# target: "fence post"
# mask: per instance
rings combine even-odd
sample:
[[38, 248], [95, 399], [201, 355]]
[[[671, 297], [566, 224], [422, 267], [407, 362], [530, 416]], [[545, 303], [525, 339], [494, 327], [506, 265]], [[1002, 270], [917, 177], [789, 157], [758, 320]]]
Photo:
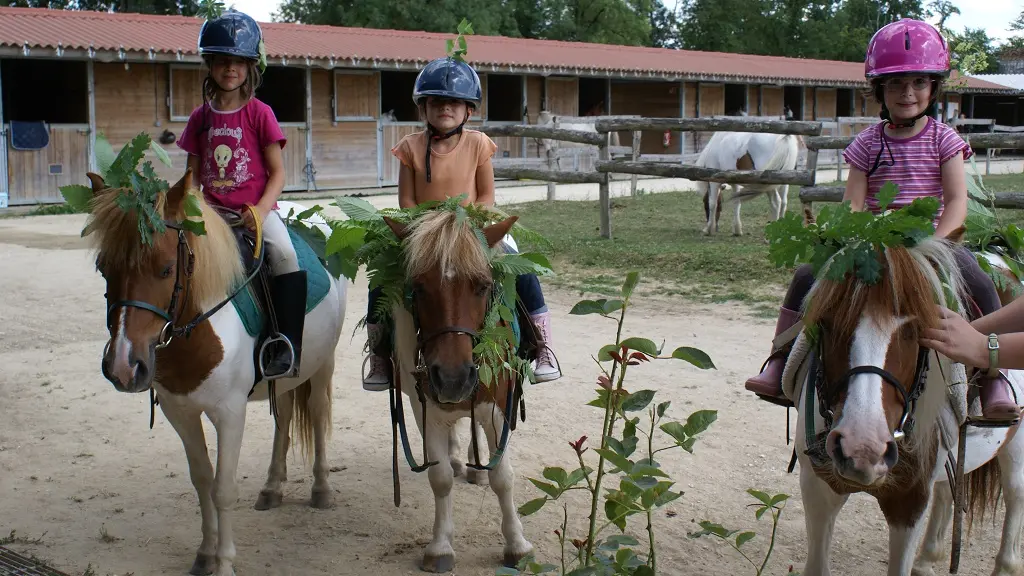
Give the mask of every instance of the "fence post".
[[[819, 151], [816, 149], [807, 149], [806, 169], [811, 172], [814, 181], [816, 184], [816, 171]], [[804, 212], [804, 226], [815, 223], [815, 219], [813, 213], [813, 206], [811, 202], [802, 202], [802, 208]]]
[[[991, 159], [993, 155], [994, 148], [990, 147], [986, 149], [986, 176], [990, 175], [990, 167]], [[993, 133], [995, 129], [995, 120], [992, 120], [992, 123], [990, 124], [988, 129], [989, 133]]]
[[[611, 222], [611, 208], [609, 184], [611, 174], [606, 172], [599, 186], [600, 222], [600, 232], [602, 237], [608, 239], [612, 239]], [[611, 132], [604, 133], [605, 141], [599, 148], [599, 159], [605, 161], [610, 161], [610, 151], [609, 146]]]
[[[546, 152], [547, 160], [547, 169], [550, 171], [554, 171], [556, 167], [556, 163], [555, 150], [552, 148], [548, 148]], [[553, 201], [556, 199], [556, 182], [547, 182], [547, 201]]]
[[[631, 157], [632, 161], [638, 161], [639, 156], [641, 136], [642, 132], [640, 131], [632, 131], [632, 155]], [[634, 174], [631, 177], [631, 189], [630, 187], [631, 196], [636, 196], [637, 192], [638, 175]]]

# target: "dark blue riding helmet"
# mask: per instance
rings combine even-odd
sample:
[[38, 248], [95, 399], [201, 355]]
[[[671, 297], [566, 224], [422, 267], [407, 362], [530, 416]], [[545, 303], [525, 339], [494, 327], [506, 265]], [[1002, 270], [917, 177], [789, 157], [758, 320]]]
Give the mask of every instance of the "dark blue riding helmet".
[[466, 101], [478, 108], [482, 100], [482, 91], [479, 76], [469, 64], [449, 57], [443, 57], [434, 60], [427, 64], [417, 76], [413, 92], [413, 100], [418, 105], [427, 97], [432, 96]]
[[201, 55], [223, 54], [253, 60], [260, 60], [261, 54], [262, 30], [254, 18], [230, 8], [217, 18], [204, 22], [200, 32], [198, 46]]

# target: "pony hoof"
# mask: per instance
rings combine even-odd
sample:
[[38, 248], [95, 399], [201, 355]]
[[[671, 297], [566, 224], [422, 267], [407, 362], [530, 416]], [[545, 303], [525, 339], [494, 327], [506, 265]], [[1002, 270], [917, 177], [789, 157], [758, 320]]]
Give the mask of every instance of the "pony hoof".
[[421, 570], [426, 572], [435, 573], [442, 573], [451, 572], [454, 568], [455, 562], [455, 558], [454, 554], [446, 554], [438, 556], [434, 556], [426, 554], [423, 559]]
[[214, 555], [210, 555], [198, 553], [193, 565], [188, 573], [193, 576], [206, 576], [212, 574], [216, 568], [216, 559]]
[[510, 568], [516, 568], [521, 560], [531, 554], [533, 550], [533, 546], [527, 543], [527, 546], [525, 550], [521, 551], [510, 550], [506, 549], [503, 554], [503, 566]]
[[333, 494], [331, 490], [327, 489], [328, 490], [316, 491], [312, 492], [310, 506], [314, 508], [323, 510], [333, 508]]
[[476, 470], [468, 469], [466, 472], [467, 482], [474, 485], [485, 486], [488, 484], [488, 472], [481, 470]]
[[261, 491], [255, 504], [255, 509], [260, 511], [267, 510], [278, 507], [282, 504], [283, 494], [279, 492]]

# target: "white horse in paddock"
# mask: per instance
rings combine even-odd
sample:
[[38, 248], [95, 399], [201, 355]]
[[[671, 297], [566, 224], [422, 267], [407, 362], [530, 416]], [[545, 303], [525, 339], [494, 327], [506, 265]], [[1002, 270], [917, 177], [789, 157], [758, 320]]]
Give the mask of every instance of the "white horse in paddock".
[[[765, 133], [731, 132], [716, 132], [701, 152], [694, 166], [724, 170], [795, 170], [799, 157], [799, 137], [794, 135], [781, 135]], [[767, 185], [743, 184], [741, 192], [739, 184], [732, 184], [733, 194], [727, 201], [735, 203], [733, 225], [733, 235], [743, 235], [740, 214], [742, 203], [747, 199], [764, 194], [769, 196], [772, 208], [773, 219], [779, 219], [787, 210], [789, 185]], [[721, 212], [720, 193], [726, 184], [710, 182], [698, 182], [698, 191], [702, 192], [706, 224], [702, 233], [707, 235], [716, 233]]]
[[[783, 378], [785, 392], [798, 409], [796, 446], [807, 537], [806, 576], [828, 576], [835, 522], [850, 494], [862, 492], [876, 498], [889, 528], [888, 576], [935, 576], [933, 564], [946, 558], [950, 550], [942, 545], [954, 514], [949, 478], [956, 465], [960, 426], [965, 414], [980, 415], [980, 400], [969, 389], [963, 369], [936, 352], [920, 347], [917, 339], [924, 327], [937, 323], [935, 302], [944, 300], [947, 288], [962, 311], [965, 307], [965, 288], [950, 242], [932, 237], [912, 248], [898, 246], [885, 249], [879, 284], [867, 287], [851, 275], [842, 282], [819, 280], [807, 296], [804, 323], [820, 327], [817, 343], [802, 333], [794, 344]], [[1024, 440], [1016, 424], [1008, 428], [967, 428], [965, 456], [962, 461], [970, 518], [990, 507], [994, 515], [999, 488], [1006, 506], [1000, 548], [994, 560], [993, 576], [1021, 573], [1021, 530], [1024, 525]], [[1015, 369], [1008, 374], [1018, 398], [1024, 397], [1024, 373]], [[984, 568], [974, 567], [968, 574], [981, 574]]]
[[[280, 506], [292, 423], [303, 454], [313, 453], [312, 507], [330, 508], [334, 493], [328, 482], [327, 440], [331, 429], [334, 358], [346, 311], [347, 285], [323, 270], [329, 281], [320, 301], [306, 315], [301, 342], [295, 342], [301, 357], [298, 377], [277, 380], [272, 387], [257, 372], [253, 358], [258, 342], [231, 301], [246, 275], [239, 245], [232, 227], [197, 193], [207, 234], [197, 236], [183, 228], [185, 198], [193, 175], [188, 169], [182, 179], [156, 198], [152, 210], [165, 222], [166, 232], [154, 233], [151, 246], [141, 242], [136, 215], [119, 207], [117, 190], [106, 186], [101, 177], [90, 173], [94, 194], [88, 229], [98, 251], [97, 268], [106, 281], [108, 341], [102, 360], [102, 373], [120, 392], [156, 392], [162, 411], [182, 440], [200, 506], [202, 539], [190, 575], [234, 576], [235, 549], [232, 509], [238, 498], [236, 476], [246, 417], [247, 402], [269, 399], [277, 414], [272, 456], [266, 482], [254, 507], [261, 510]], [[211, 465], [201, 419], [204, 412], [217, 430], [217, 467]], [[284, 217], [292, 206], [302, 211], [300, 204], [282, 202], [278, 212]], [[321, 220], [314, 223], [329, 236], [330, 231]], [[278, 316], [283, 325], [288, 311]]]

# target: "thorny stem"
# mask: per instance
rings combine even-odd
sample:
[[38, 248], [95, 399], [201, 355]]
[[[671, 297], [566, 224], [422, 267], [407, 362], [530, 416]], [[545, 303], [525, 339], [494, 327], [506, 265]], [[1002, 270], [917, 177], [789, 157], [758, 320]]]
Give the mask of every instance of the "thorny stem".
[[779, 521], [779, 518], [782, 512], [782, 507], [773, 507], [772, 514], [773, 525], [768, 550], [760, 569], [758, 571], [758, 575], [762, 574], [768, 563], [774, 548]]
[[565, 542], [567, 526], [567, 505], [563, 503], [563, 517], [562, 530], [559, 537], [560, 545], [562, 574], [566, 574]]
[[583, 472], [588, 488], [592, 492], [594, 492], [594, 488], [589, 474], [587, 471], [587, 468], [582, 456], [582, 452], [577, 453], [578, 460], [580, 464], [580, 468]]
[[[598, 467], [592, 493], [592, 498], [589, 522], [589, 529], [584, 566], [591, 566], [596, 531], [597, 511], [600, 496], [600, 489], [604, 474], [605, 458], [599, 455]], [[614, 422], [614, 411], [615, 401], [622, 384], [622, 377], [625, 371], [625, 364], [623, 364], [618, 384], [614, 390], [609, 390], [608, 401], [605, 408], [604, 422], [602, 428], [601, 445], [602, 449], [606, 448], [608, 439]], [[617, 327], [615, 343], [617, 347], [621, 340], [625, 314], [629, 304], [629, 296], [622, 303]], [[614, 382], [615, 378], [615, 372], [618, 367], [617, 363], [613, 363], [612, 370], [608, 380]]]
[[[655, 539], [652, 517], [652, 508], [646, 510], [647, 521], [647, 529], [649, 537], [649, 551], [648, 560], [653, 573], [657, 573], [656, 566]], [[657, 408], [651, 407], [651, 426], [650, 433], [647, 437], [649, 460], [651, 465], [654, 466], [653, 437], [657, 419]]]

